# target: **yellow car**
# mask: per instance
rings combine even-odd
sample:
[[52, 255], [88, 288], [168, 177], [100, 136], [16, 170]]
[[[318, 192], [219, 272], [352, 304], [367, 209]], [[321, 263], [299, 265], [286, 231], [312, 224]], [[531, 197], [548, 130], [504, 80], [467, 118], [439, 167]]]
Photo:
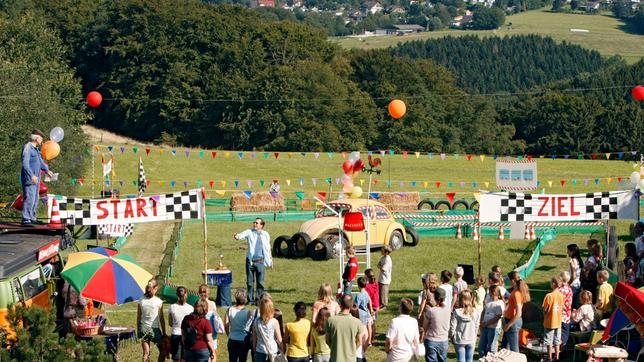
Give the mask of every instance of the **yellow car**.
[[[350, 232], [342, 231], [342, 246], [339, 242], [338, 215], [325, 207], [321, 207], [317, 212], [315, 218], [302, 224], [298, 232], [291, 237], [281, 236], [275, 239], [273, 250], [275, 255], [302, 257], [307, 255], [317, 260], [331, 259], [339, 257], [341, 249], [347, 245], [352, 245], [358, 249], [366, 248], [366, 231]], [[413, 245], [418, 244], [418, 235], [414, 229], [407, 228], [395, 220], [390, 211], [382, 204], [374, 200], [360, 199], [340, 199], [328, 203], [329, 207], [342, 215], [348, 212], [362, 212], [366, 224], [369, 209], [369, 220], [370, 246], [375, 249], [389, 244], [393, 250], [400, 249], [404, 244]], [[340, 223], [344, 222], [341, 217]], [[286, 252], [284, 248], [286, 243]]]

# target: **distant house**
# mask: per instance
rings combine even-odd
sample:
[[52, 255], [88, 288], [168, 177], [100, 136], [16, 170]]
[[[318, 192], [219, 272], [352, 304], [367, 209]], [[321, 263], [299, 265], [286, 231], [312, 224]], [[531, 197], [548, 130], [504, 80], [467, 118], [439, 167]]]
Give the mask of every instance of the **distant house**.
[[374, 14], [381, 12], [385, 9], [383, 7], [379, 2], [373, 1], [369, 1], [364, 4], [362, 8], [365, 13]]
[[426, 28], [417, 24], [400, 24], [398, 25], [393, 25], [390, 29], [389, 27], [389, 32], [392, 34], [402, 35], [407, 34], [419, 32], [422, 32], [426, 30]]
[[584, 5], [580, 5], [579, 8], [580, 10], [584, 10], [588, 12], [597, 12], [600, 8], [600, 2], [598, 1], [589, 1]]
[[397, 5], [391, 5], [385, 9], [385, 12], [389, 14], [405, 14], [406, 12], [405, 8], [401, 6]]
[[349, 18], [353, 20], [358, 22], [363, 20], [364, 16], [364, 14], [360, 11], [353, 11], [349, 14]]
[[270, 7], [274, 8], [275, 6], [275, 0], [251, 0], [251, 7], [255, 8], [260, 7]]
[[473, 17], [473, 16], [472, 12], [468, 10], [465, 15], [461, 15], [454, 17], [450, 23], [450, 26], [456, 27], [460, 27], [465, 25], [471, 22]]

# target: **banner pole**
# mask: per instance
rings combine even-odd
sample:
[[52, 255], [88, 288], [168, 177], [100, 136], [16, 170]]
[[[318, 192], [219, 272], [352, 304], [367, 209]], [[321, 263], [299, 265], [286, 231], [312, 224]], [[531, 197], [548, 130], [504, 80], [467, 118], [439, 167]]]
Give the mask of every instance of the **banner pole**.
[[482, 275], [481, 274], [481, 244], [483, 233], [480, 221], [477, 220], [478, 229], [479, 229], [478, 248], [478, 276]]
[[205, 197], [205, 189], [203, 188], [201, 189], [202, 195], [202, 203], [201, 208], [202, 212], [203, 230], [203, 239], [204, 261], [203, 259], [204, 267], [204, 273], [203, 275], [204, 281], [207, 285], [207, 258], [208, 254], [207, 245], [208, 241], [207, 240], [207, 220], [206, 216]]

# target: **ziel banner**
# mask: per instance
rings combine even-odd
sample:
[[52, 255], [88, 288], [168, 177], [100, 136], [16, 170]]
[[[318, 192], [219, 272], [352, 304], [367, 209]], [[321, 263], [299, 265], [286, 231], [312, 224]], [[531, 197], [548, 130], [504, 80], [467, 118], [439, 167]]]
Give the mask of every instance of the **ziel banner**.
[[622, 219], [639, 219], [639, 201], [634, 191], [614, 191], [583, 194], [559, 195], [531, 194], [502, 192], [481, 194], [479, 216], [480, 222], [516, 221], [580, 221]]
[[[197, 219], [202, 219], [202, 206], [205, 199], [201, 189], [194, 189], [185, 191], [167, 194], [146, 196], [138, 198], [112, 199], [92, 199], [70, 198], [52, 195], [48, 196], [48, 214], [51, 218], [52, 213], [58, 213], [62, 221], [74, 225], [95, 225], [140, 223], [145, 222], [174, 220]], [[55, 207], [53, 201], [57, 201]]]

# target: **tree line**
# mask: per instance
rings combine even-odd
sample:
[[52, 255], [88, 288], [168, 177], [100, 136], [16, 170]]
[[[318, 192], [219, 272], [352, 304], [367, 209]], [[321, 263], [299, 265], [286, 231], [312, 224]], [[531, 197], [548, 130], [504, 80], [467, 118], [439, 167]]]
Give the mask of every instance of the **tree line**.
[[[5, 132], [0, 132], [0, 143], [6, 152], [1, 158], [5, 171], [0, 191], [17, 189], [17, 153], [22, 143], [19, 137], [37, 124], [46, 129], [62, 125], [67, 133], [64, 151], [52, 168], [82, 167], [76, 159], [84, 147], [78, 126], [91, 117], [95, 125], [141, 140], [225, 149], [260, 150], [333, 151], [357, 149], [383, 149], [486, 153], [491, 154], [591, 152], [643, 149], [641, 106], [630, 99], [628, 86], [643, 80], [644, 61], [628, 66], [618, 59], [603, 60], [596, 52], [536, 36], [504, 38], [452, 38], [403, 45], [390, 49], [345, 51], [327, 40], [325, 32], [301, 23], [263, 19], [256, 11], [229, 5], [204, 4], [200, 1], [138, 0], [96, 2], [87, 0], [27, 0], [1, 5], [3, 30], [0, 34], [0, 58], [10, 60], [0, 74], [3, 95], [24, 97], [0, 98], [0, 120]], [[97, 89], [107, 100], [96, 110], [87, 110], [81, 102], [82, 94]], [[407, 115], [398, 121], [387, 116], [387, 103], [397, 97], [407, 103]], [[596, 89], [573, 93], [569, 89]]]

